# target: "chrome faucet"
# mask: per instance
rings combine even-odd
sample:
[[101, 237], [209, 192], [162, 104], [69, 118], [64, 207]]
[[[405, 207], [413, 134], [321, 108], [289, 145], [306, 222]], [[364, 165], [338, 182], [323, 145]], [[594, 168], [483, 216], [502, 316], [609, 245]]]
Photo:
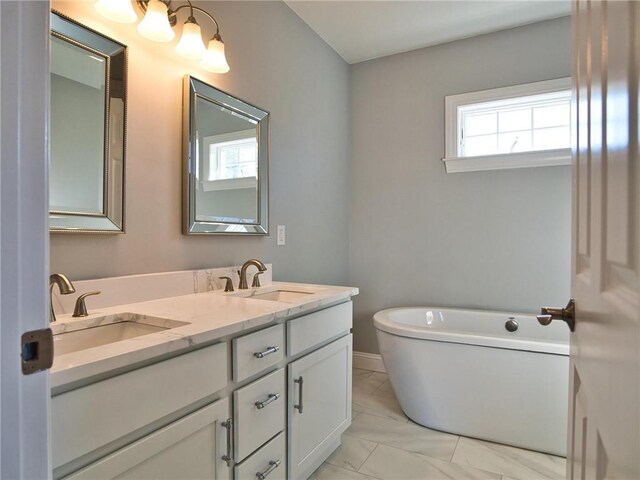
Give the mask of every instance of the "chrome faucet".
[[75, 293], [75, 289], [71, 281], [63, 274], [53, 273], [55, 274], [50, 275], [49, 281], [50, 299], [50, 322], [55, 322], [56, 318], [53, 307], [53, 289], [54, 285], [57, 285], [62, 295], [66, 295], [70, 294]]
[[248, 287], [246, 275], [246, 271], [249, 266], [253, 266], [257, 267], [259, 272], [266, 272], [267, 268], [260, 260], [254, 259], [250, 259], [243, 264], [241, 269], [239, 273], [240, 279], [238, 289], [247, 289]]

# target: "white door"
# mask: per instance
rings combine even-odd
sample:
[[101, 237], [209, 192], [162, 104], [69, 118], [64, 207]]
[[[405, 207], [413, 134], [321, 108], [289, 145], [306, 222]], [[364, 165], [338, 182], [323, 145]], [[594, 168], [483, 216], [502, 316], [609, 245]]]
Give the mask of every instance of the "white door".
[[571, 372], [567, 477], [571, 479], [640, 479], [640, 231], [640, 169], [638, 153], [638, 76], [640, 65], [640, 3], [619, 1], [574, 1], [573, 19], [575, 120], [573, 192], [573, 260], [572, 285], [576, 306], [576, 326], [571, 338]]
[[19, 2], [0, 1], [0, 83], [1, 123], [0, 202], [0, 436], [0, 479], [24, 478], [39, 479], [51, 477], [49, 446], [49, 384], [47, 371], [26, 376], [22, 374], [20, 341], [24, 331], [48, 328], [47, 284], [48, 252], [47, 116], [49, 99], [49, 1]]

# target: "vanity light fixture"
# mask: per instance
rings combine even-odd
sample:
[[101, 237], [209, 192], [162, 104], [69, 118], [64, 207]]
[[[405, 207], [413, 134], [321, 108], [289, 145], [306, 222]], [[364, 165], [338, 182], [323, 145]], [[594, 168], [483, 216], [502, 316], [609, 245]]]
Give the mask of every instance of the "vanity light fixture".
[[194, 17], [189, 17], [183, 26], [182, 35], [179, 42], [176, 46], [175, 49], [178, 54], [188, 59], [195, 60], [200, 60], [203, 58], [206, 48], [203, 43], [202, 38], [201, 29]]
[[95, 5], [96, 10], [105, 17], [111, 20], [122, 23], [134, 23], [137, 19], [137, 15], [134, 10], [130, 0], [98, 0]]
[[174, 39], [175, 33], [171, 27], [168, 15], [168, 9], [167, 5], [159, 0], [150, 0], [146, 6], [146, 11], [144, 16], [137, 28], [138, 32], [144, 37], [152, 41], [159, 42], [168, 42]]
[[[174, 39], [175, 33], [172, 28], [177, 22], [177, 14], [181, 9], [189, 8], [189, 16], [183, 26], [181, 37], [175, 48], [178, 54], [188, 59], [195, 60], [201, 60], [200, 64], [203, 69], [213, 73], [225, 73], [229, 71], [229, 66], [226, 60], [222, 38], [219, 32], [219, 25], [215, 18], [205, 10], [192, 4], [190, 0], [174, 9], [171, 8], [171, 0], [133, 0], [144, 13], [144, 17], [138, 26], [139, 33], [149, 40], [160, 42], [168, 42]], [[98, 0], [95, 5], [98, 12], [107, 18], [124, 23], [132, 23], [136, 21], [137, 17], [131, 5], [131, 0]], [[193, 13], [200, 12], [212, 20], [216, 28], [216, 32], [209, 41], [207, 47], [203, 44], [201, 29]]]

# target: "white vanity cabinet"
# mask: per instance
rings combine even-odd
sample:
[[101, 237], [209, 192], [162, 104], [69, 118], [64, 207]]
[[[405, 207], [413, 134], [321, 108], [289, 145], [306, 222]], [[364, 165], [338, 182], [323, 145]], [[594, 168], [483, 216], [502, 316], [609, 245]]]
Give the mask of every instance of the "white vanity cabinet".
[[346, 302], [277, 322], [244, 334], [238, 332], [219, 339], [218, 343], [198, 348], [55, 395], [52, 399], [53, 477], [75, 479], [184, 479], [263, 480], [306, 479], [340, 445], [341, 435], [351, 422], [352, 302]]
[[341, 435], [351, 424], [352, 336], [348, 335], [295, 361], [288, 366], [289, 415], [289, 478], [294, 479], [307, 479], [311, 474], [341, 442]]

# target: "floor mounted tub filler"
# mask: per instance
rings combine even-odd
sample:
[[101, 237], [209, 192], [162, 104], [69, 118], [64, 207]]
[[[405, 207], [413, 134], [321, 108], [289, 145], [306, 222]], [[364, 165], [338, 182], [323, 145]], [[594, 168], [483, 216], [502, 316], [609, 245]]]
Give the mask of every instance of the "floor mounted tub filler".
[[438, 430], [562, 456], [566, 455], [569, 355], [569, 330], [563, 322], [554, 322], [545, 328], [538, 324], [535, 316], [511, 313], [441, 308], [413, 307], [383, 310], [373, 315], [380, 351], [394, 391], [405, 414], [416, 423]]

